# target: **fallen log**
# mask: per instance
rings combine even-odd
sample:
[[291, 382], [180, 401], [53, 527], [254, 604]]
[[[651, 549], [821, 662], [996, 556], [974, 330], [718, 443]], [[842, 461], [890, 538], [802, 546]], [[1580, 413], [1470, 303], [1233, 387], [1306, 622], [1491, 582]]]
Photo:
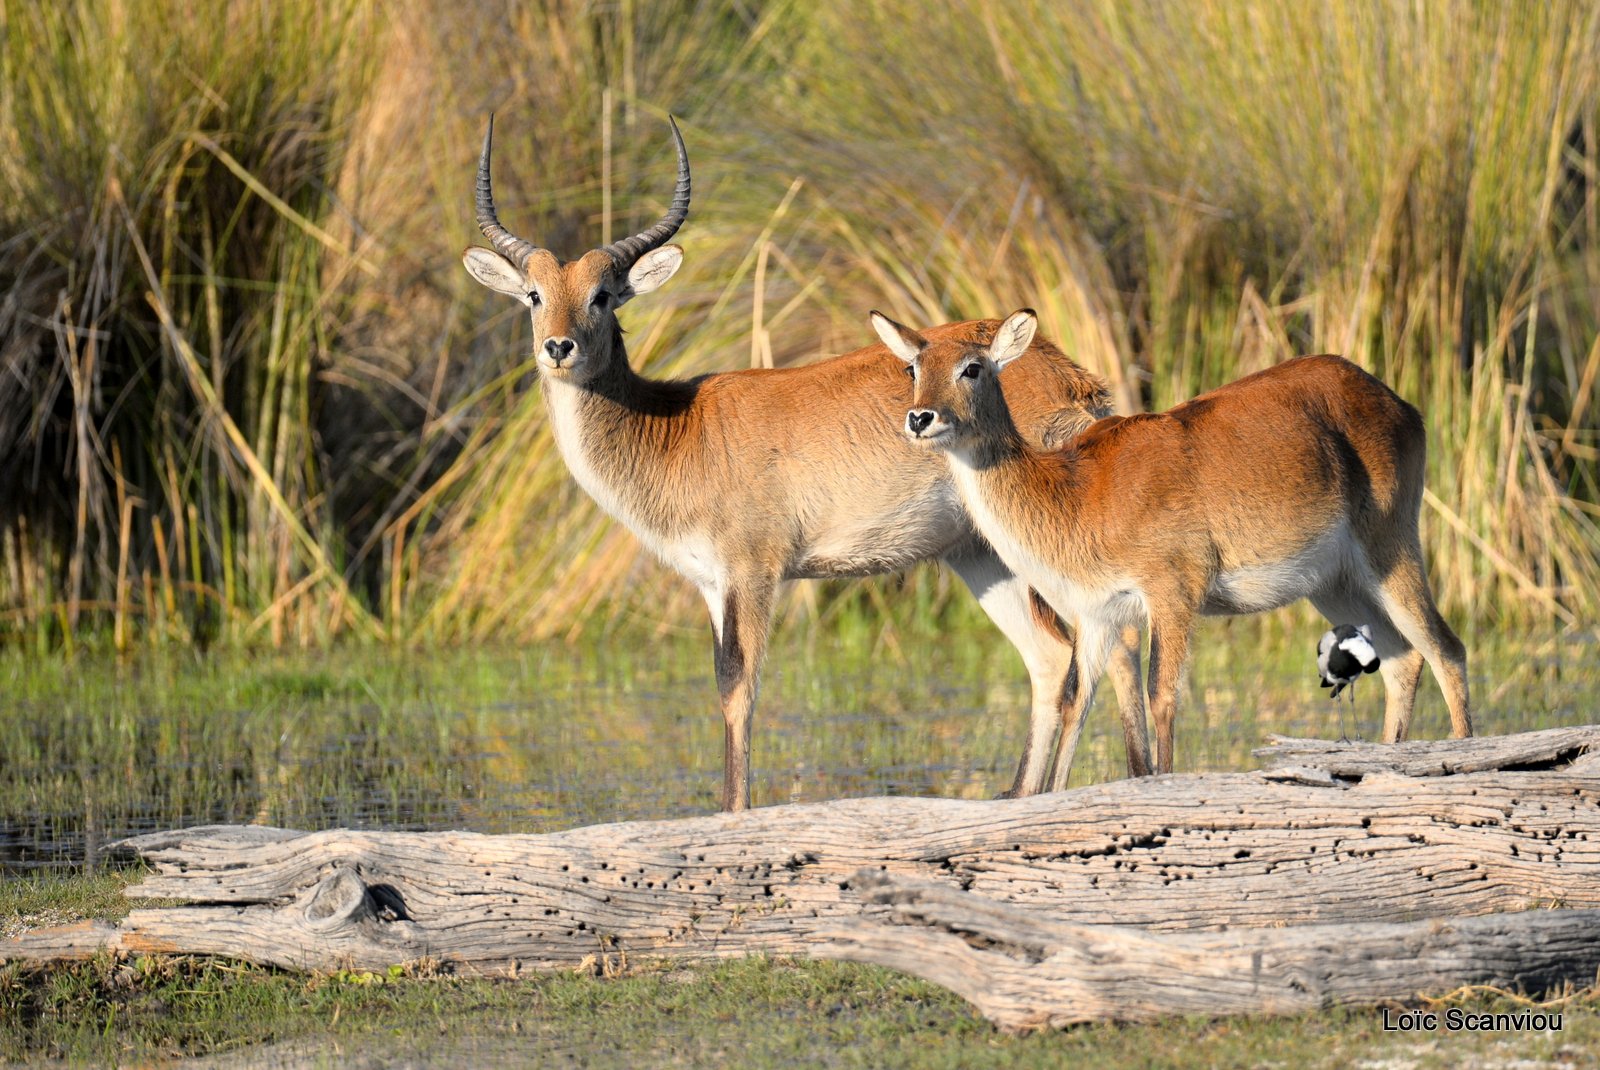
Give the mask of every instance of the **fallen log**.
[[1507, 736], [1483, 736], [1441, 743], [1434, 741], [1408, 741], [1392, 744], [1268, 736], [1269, 745], [1252, 751], [1264, 771], [1309, 767], [1323, 770], [1337, 778], [1355, 779], [1381, 772], [1420, 777], [1491, 771], [1536, 771], [1560, 767], [1585, 768], [1600, 758], [1600, 750], [1591, 751], [1595, 742], [1594, 725], [1526, 732]]
[[[192, 905], [135, 910], [118, 925], [31, 934], [0, 944], [0, 960], [73, 957], [99, 949], [220, 955], [299, 969], [374, 968], [425, 958], [460, 973], [493, 974], [661, 957], [700, 960], [754, 953], [806, 954], [863, 905], [851, 879], [862, 867], [927, 880], [1042, 911], [1060, 922], [1166, 930], [1455, 917], [1551, 906], [1600, 908], [1600, 781], [1587, 756], [1600, 747], [1600, 726], [1510, 737], [1408, 744], [1433, 773], [1411, 776], [1389, 767], [1351, 765], [1375, 745], [1282, 744], [1289, 761], [1258, 772], [1167, 776], [1127, 780], [1019, 800], [987, 802], [904, 798], [857, 799], [667, 821], [601, 825], [539, 836], [208, 827], [136, 837], [123, 845], [154, 868], [129, 896], [184, 900]], [[1452, 772], [1453, 754], [1473, 771]]]
[[1155, 933], [1120, 925], [1094, 926], [1060, 922], [1041, 909], [1004, 904], [945, 885], [868, 870], [852, 882], [866, 903], [889, 909], [842, 925], [814, 955], [883, 965], [932, 981], [961, 994], [998, 1027], [1017, 1032], [1099, 1020], [1148, 1021], [1171, 1015], [1297, 1014], [1342, 1005], [1414, 1001], [1420, 994], [1442, 994], [1470, 984], [1538, 993], [1594, 981], [1600, 962], [1600, 911], [1549, 910], [1419, 922], [1338, 924], [1231, 930], [1221, 933]]

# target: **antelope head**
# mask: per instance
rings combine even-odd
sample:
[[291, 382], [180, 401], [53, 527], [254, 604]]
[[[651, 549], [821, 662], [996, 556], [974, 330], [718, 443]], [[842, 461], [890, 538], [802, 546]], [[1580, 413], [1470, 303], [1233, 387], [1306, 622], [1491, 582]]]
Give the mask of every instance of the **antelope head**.
[[675, 122], [669, 118], [677, 154], [678, 174], [674, 197], [663, 219], [644, 231], [565, 262], [552, 253], [510, 233], [498, 220], [492, 197], [491, 162], [493, 119], [491, 114], [479, 163], [476, 191], [476, 218], [481, 231], [494, 248], [470, 247], [464, 253], [465, 268], [481, 284], [522, 301], [530, 309], [536, 358], [542, 373], [587, 382], [626, 358], [615, 310], [633, 297], [657, 289], [675, 273], [682, 261], [682, 247], [667, 243], [685, 220], [690, 202], [690, 172], [685, 146]]
[[914, 382], [913, 406], [907, 414], [903, 431], [913, 441], [949, 451], [965, 451], [1011, 424], [998, 381], [998, 372], [1029, 349], [1038, 322], [1032, 309], [1017, 310], [1001, 324], [989, 346], [951, 338], [932, 344], [923, 335], [875, 311], [870, 314], [875, 331], [894, 355], [905, 362]]

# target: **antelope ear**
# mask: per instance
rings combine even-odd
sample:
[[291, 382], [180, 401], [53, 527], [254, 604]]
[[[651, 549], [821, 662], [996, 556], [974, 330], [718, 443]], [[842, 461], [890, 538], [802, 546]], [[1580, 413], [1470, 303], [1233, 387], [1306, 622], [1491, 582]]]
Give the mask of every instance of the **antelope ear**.
[[898, 358], [908, 364], [914, 363], [927, 342], [919, 333], [892, 320], [875, 310], [869, 314], [872, 326], [885, 346]]
[[669, 244], [643, 254], [628, 271], [626, 292], [622, 295], [625, 300], [630, 297], [651, 292], [660, 287], [674, 275], [682, 264], [684, 250], [679, 245]]
[[1022, 309], [1009, 316], [999, 327], [989, 349], [989, 356], [998, 368], [1003, 368], [1025, 352], [1031, 342], [1037, 327], [1036, 315], [1032, 309]]
[[474, 246], [466, 249], [463, 255], [464, 265], [473, 278], [490, 289], [516, 297], [525, 304], [531, 304], [526, 280], [509, 260], [494, 250]]

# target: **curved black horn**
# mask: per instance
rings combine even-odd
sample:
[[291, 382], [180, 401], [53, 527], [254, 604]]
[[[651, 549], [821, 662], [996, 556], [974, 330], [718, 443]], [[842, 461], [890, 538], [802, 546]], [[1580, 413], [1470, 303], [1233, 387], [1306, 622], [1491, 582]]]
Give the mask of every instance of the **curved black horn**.
[[491, 175], [491, 151], [494, 118], [491, 112], [481, 153], [476, 186], [476, 219], [481, 231], [497, 251], [512, 261], [519, 270], [525, 267], [528, 258], [538, 247], [513, 235], [499, 223], [493, 201]]
[[665, 216], [652, 227], [634, 236], [620, 240], [604, 247], [603, 251], [611, 257], [621, 271], [626, 271], [644, 254], [665, 244], [681, 226], [687, 217], [690, 200], [691, 178], [686, 148], [675, 120], [669, 114], [669, 120], [677, 154], [678, 172], [676, 187], [672, 202]]

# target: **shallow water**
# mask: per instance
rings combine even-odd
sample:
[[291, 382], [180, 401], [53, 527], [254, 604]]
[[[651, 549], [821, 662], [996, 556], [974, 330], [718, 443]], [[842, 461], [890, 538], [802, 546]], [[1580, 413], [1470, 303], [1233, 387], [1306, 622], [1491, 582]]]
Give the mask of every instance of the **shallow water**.
[[[424, 653], [380, 650], [198, 660], [191, 655], [146, 659], [136, 664], [0, 662], [0, 820], [0, 872], [80, 865], [106, 843], [132, 833], [211, 822], [254, 822], [306, 828], [331, 826], [538, 832], [597, 822], [705, 813], [717, 806], [723, 737], [703, 639], [599, 640], [581, 649], [559, 645], [523, 650]], [[979, 633], [951, 642], [903, 637], [850, 649], [802, 640], [780, 643], [770, 659], [753, 740], [757, 805], [883, 794], [988, 798], [1009, 785], [1024, 735], [1028, 685], [1016, 656], [996, 635]], [[1360, 682], [1352, 703], [1331, 704], [1317, 687], [1309, 637], [1209, 621], [1202, 630], [1179, 724], [1179, 771], [1247, 768], [1268, 734], [1375, 737], [1381, 725], [1382, 685], [1377, 677]], [[1508, 642], [1472, 654], [1477, 730], [1490, 734], [1591, 721], [1600, 691], [1594, 636]], [[1114, 701], [1107, 685], [1091, 714], [1074, 770], [1075, 785], [1121, 776], [1124, 760]], [[1425, 678], [1412, 736], [1441, 738], [1448, 724], [1437, 689]]]

